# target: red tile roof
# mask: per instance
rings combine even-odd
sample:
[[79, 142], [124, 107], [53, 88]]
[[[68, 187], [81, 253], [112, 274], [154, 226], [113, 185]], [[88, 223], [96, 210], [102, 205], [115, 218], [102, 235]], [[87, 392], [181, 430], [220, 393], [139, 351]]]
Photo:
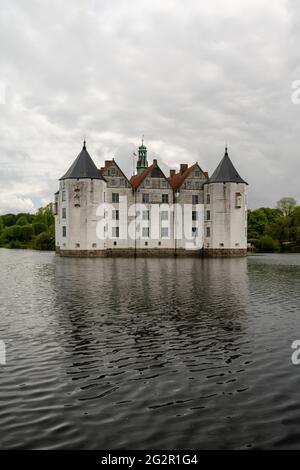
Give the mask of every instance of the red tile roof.
[[156, 166], [157, 168], [157, 163], [153, 163], [153, 164], [148, 167], [149, 168], [144, 169], [142, 173], [138, 175], [133, 175], [130, 180], [130, 182], [132, 186], [133, 189], [137, 189], [144, 180], [151, 172]]
[[[168, 180], [170, 183], [173, 189], [175, 189], [175, 190], [181, 187], [181, 186], [189, 174], [192, 173], [198, 166], [200, 169], [200, 171], [202, 171], [198, 164], [196, 162], [195, 164], [189, 167], [184, 171], [181, 174], [180, 172], [175, 174], [174, 176], [168, 178]], [[203, 172], [203, 174], [207, 177], [208, 177], [208, 173], [207, 172]]]

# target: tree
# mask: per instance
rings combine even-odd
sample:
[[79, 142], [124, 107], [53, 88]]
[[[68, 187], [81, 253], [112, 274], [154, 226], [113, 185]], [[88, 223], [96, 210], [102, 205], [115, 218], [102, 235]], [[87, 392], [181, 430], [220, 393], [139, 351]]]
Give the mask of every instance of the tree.
[[28, 225], [28, 220], [26, 216], [27, 215], [22, 215], [17, 219], [16, 224], [17, 225], [21, 226]]
[[267, 251], [265, 252], [272, 251], [278, 251], [280, 247], [279, 242], [268, 235], [265, 235], [261, 237], [259, 241], [259, 247], [261, 251]]
[[289, 216], [293, 211], [297, 204], [297, 201], [292, 197], [282, 197], [277, 203], [277, 207], [281, 212], [284, 216]]
[[15, 225], [16, 220], [16, 216], [13, 214], [6, 214], [2, 216], [3, 223], [5, 227], [7, 227]]
[[266, 235], [269, 235], [274, 239], [279, 241], [282, 247], [283, 243], [289, 241], [290, 233], [290, 221], [289, 217], [281, 217], [277, 219], [274, 222], [267, 226], [266, 231]]
[[54, 250], [55, 243], [54, 238], [52, 235], [47, 232], [42, 232], [36, 237], [34, 245], [35, 249], [40, 250]]
[[41, 222], [35, 222], [31, 225], [33, 226], [34, 235], [36, 235], [36, 236], [43, 232], [47, 232], [47, 228], [45, 224]]
[[44, 208], [39, 208], [35, 217], [35, 222], [38, 222], [43, 223], [48, 227], [54, 224], [54, 216], [53, 212], [52, 203], [50, 203]]

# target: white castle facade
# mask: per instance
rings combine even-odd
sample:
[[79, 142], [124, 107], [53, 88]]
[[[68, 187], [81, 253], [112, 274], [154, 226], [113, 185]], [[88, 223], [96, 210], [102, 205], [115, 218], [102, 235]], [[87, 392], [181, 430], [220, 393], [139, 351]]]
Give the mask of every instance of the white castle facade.
[[147, 158], [147, 149], [143, 143], [139, 148], [136, 174], [129, 180], [114, 159], [105, 161], [104, 167], [98, 169], [89, 154], [84, 141], [82, 150], [68, 171], [59, 181], [59, 189], [55, 196], [56, 252], [63, 256], [244, 256], [247, 252], [247, 184], [236, 171], [230, 159], [226, 147], [224, 156], [211, 177], [196, 163], [191, 166], [182, 163], [178, 172], [171, 170], [169, 177], [164, 174], [155, 159], [149, 166]]

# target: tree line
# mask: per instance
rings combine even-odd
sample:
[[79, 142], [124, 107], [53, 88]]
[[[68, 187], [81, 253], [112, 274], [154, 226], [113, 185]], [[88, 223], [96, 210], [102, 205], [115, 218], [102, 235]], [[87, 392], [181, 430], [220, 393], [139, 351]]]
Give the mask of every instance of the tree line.
[[[254, 210], [248, 210], [248, 242], [259, 251], [300, 251], [300, 208], [294, 198], [284, 197], [277, 202], [276, 208], [268, 208], [264, 207]], [[54, 218], [52, 204], [46, 206], [37, 210], [36, 214], [23, 213], [17, 214], [7, 214], [0, 216], [0, 247], [13, 248], [28, 248], [40, 250], [55, 250], [55, 233]]]
[[263, 252], [270, 251], [277, 251], [300, 252], [300, 207], [295, 199], [290, 197], [284, 197], [278, 201], [275, 208], [267, 208], [263, 207], [255, 210], [248, 210], [248, 242], [258, 250]]
[[36, 214], [22, 213], [16, 214], [7, 214], [0, 216], [0, 247], [11, 248], [28, 248], [40, 250], [54, 250], [55, 246], [55, 234], [54, 217], [51, 203], [45, 207], [37, 210]]

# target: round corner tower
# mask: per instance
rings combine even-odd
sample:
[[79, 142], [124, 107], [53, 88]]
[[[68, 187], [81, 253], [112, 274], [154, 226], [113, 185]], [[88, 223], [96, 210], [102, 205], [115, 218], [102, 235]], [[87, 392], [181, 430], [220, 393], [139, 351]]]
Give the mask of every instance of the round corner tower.
[[55, 195], [55, 227], [56, 251], [63, 255], [83, 255], [95, 252], [103, 249], [103, 241], [98, 240], [96, 230], [97, 221], [96, 216], [96, 212], [99, 205], [104, 202], [104, 195], [106, 183], [100, 172], [95, 165], [86, 148], [86, 142], [84, 141], [82, 150], [64, 176], [59, 180], [59, 190]]
[[204, 186], [204, 203], [205, 207], [204, 228], [204, 256], [245, 256], [247, 253], [247, 188], [248, 184], [241, 178], [231, 161], [226, 146], [224, 156], [212, 176]]

